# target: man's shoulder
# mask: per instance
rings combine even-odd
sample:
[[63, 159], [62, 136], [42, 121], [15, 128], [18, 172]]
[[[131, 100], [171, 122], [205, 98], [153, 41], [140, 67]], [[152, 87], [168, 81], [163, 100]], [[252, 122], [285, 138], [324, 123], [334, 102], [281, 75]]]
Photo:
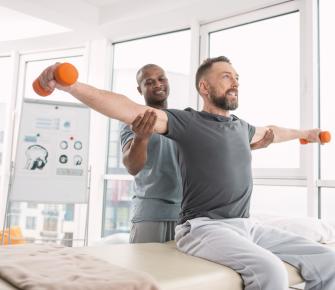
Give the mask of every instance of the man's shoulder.
[[189, 107], [186, 108], [182, 110], [183, 109], [164, 109], [164, 111], [170, 114], [175, 115], [190, 116], [194, 115], [198, 113], [199, 113], [199, 112]]
[[198, 112], [190, 107], [188, 107], [184, 109], [171, 109], [173, 108], [164, 109], [164, 111], [168, 111], [179, 112]]
[[231, 114], [232, 121], [240, 122], [242, 124], [249, 125], [249, 123], [243, 119], [240, 118], [233, 114]]
[[119, 129], [121, 133], [123, 132], [132, 131], [130, 125], [127, 124], [122, 122], [119, 122]]
[[130, 140], [134, 138], [135, 133], [134, 133], [129, 125], [125, 123], [120, 122], [119, 125], [120, 139], [122, 147], [123, 148], [125, 144], [129, 142]]

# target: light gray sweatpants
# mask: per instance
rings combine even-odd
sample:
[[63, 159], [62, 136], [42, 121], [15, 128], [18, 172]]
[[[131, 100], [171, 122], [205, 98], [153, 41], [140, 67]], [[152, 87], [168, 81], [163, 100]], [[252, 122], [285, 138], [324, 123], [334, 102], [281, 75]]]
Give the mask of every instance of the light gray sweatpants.
[[282, 230], [258, 224], [249, 219], [240, 218], [217, 220], [206, 218], [196, 218], [176, 227], [176, 241], [178, 249], [188, 254], [206, 259], [226, 266], [238, 272], [242, 277], [246, 290], [286, 290], [288, 286], [288, 275], [282, 260], [298, 268], [306, 283], [305, 289], [312, 290], [335, 290], [335, 252], [319, 244]]
[[178, 222], [174, 221], [164, 221], [158, 222], [146, 221], [141, 222], [132, 223], [130, 231], [130, 243], [150, 243], [154, 242], [163, 243], [174, 239], [175, 233], [175, 228]]

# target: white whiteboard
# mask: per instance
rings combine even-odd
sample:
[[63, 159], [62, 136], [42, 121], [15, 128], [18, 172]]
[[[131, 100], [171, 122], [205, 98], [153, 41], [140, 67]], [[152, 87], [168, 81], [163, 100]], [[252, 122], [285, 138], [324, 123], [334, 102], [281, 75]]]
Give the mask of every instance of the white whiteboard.
[[88, 203], [88, 192], [87, 188], [88, 176], [89, 131], [90, 119], [90, 111], [86, 106], [79, 104], [44, 101], [40, 101], [25, 99], [23, 103], [18, 135], [14, 165], [14, 172], [12, 182], [12, 186], [9, 198], [13, 201], [31, 201], [43, 203]]

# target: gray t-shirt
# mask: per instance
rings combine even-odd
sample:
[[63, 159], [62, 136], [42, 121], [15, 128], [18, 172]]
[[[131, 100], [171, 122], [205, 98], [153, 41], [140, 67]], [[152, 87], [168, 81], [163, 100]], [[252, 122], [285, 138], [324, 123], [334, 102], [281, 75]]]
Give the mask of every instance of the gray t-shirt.
[[[177, 221], [181, 208], [182, 190], [181, 183], [181, 177], [177, 159], [177, 155], [175, 142], [163, 136], [154, 133], [150, 138], [147, 151], [147, 160], [143, 168], [134, 178], [134, 182], [131, 190], [133, 195], [132, 206], [132, 222], [151, 221]], [[128, 125], [122, 123], [121, 132], [121, 143], [122, 149], [130, 140], [134, 138], [134, 133]]]
[[166, 136], [176, 141], [179, 154], [179, 160], [183, 184], [183, 194], [182, 209], [179, 222], [183, 224], [186, 220], [198, 217], [209, 217], [215, 219], [249, 217], [250, 199], [253, 184], [252, 177], [250, 142], [255, 132], [255, 127], [249, 124], [233, 115], [226, 117], [205, 112], [199, 112], [189, 108], [183, 111], [171, 109], [166, 110], [168, 117], [168, 131]]

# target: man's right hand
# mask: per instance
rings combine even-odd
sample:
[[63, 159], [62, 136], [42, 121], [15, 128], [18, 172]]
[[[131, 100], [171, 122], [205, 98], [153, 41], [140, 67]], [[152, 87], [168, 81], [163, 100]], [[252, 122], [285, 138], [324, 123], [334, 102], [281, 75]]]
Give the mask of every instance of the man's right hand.
[[135, 133], [135, 137], [138, 141], [141, 140], [145, 140], [150, 138], [150, 137], [154, 132], [154, 127], [157, 120], [157, 115], [154, 111], [148, 110], [146, 111], [145, 111], [144, 115], [140, 114], [135, 118], [131, 125], [131, 130]]
[[[61, 81], [60, 83], [56, 81], [56, 71], [62, 64], [57, 62], [53, 65], [50, 66], [43, 70], [43, 72], [39, 75], [38, 80], [41, 87], [41, 88], [47, 92], [51, 93], [55, 88], [65, 91], [70, 92], [71, 86], [72, 85], [64, 85], [66, 84], [61, 85]], [[66, 80], [68, 80], [69, 76], [69, 72], [64, 72], [64, 70], [58, 71], [59, 81]], [[71, 74], [70, 78], [73, 77]]]

